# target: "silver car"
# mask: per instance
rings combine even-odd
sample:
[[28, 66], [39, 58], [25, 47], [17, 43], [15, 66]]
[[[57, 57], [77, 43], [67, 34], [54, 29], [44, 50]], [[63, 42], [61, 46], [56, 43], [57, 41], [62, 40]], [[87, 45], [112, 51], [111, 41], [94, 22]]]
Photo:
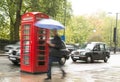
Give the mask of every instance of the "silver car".
[[4, 49], [6, 54], [8, 54], [12, 53], [12, 51], [19, 49], [20, 49], [20, 42], [16, 42], [15, 44], [10, 44], [5, 46]]

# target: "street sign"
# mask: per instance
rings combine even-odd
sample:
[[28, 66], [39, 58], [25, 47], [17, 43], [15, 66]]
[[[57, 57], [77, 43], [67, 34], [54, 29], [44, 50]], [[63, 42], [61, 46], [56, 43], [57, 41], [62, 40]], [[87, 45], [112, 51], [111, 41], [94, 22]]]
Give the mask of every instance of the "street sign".
[[64, 42], [65, 40], [65, 36], [63, 35], [62, 34], [61, 38]]

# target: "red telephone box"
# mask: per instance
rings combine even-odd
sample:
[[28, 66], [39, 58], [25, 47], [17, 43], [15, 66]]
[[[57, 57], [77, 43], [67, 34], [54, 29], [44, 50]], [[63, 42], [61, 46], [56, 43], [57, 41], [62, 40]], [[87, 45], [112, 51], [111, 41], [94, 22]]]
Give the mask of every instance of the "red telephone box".
[[21, 27], [21, 54], [21, 71], [27, 72], [34, 73], [46, 72], [48, 68], [48, 60], [49, 48], [47, 44], [46, 43], [46, 42], [49, 38], [49, 31], [50, 30], [46, 29], [39, 28], [34, 25], [36, 21], [40, 20], [44, 18], [49, 18], [49, 16], [43, 13], [39, 12], [30, 12], [28, 13], [27, 13], [23, 15], [22, 14]]

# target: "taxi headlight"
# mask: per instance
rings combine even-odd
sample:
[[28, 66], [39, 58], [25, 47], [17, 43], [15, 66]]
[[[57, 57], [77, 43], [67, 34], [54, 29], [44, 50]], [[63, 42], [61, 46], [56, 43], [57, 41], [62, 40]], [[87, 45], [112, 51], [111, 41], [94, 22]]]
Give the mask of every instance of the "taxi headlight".
[[85, 52], [81, 52], [81, 55], [85, 55]]

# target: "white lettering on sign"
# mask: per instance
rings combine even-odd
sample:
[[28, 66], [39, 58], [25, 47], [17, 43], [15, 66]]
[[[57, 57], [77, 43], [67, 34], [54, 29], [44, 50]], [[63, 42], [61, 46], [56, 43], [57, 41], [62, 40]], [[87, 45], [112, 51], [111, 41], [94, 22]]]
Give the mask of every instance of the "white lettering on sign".
[[25, 21], [32, 20], [34, 18], [32, 17], [27, 17], [22, 20]]
[[37, 22], [38, 20], [42, 20], [41, 19], [40, 17], [36, 17]]
[[41, 20], [43, 18], [37, 17], [36, 16], [36, 20]]

